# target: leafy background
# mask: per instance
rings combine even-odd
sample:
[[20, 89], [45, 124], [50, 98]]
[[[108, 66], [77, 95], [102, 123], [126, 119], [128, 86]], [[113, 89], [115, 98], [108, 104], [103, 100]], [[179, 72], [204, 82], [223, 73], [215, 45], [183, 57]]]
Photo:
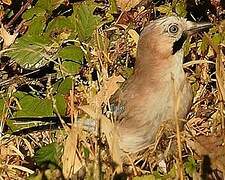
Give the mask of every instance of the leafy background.
[[[111, 177], [120, 179], [128, 177], [135, 179], [174, 179], [178, 177], [182, 179], [189, 179], [208, 178], [215, 179], [224, 177], [224, 105], [225, 91], [224, 83], [225, 21], [225, 5], [223, 1], [185, 1], [178, 0], [164, 1], [130, 0], [88, 0], [84, 1], [68, 0], [31, 0], [25, 1], [1, 0], [0, 16], [2, 24], [0, 31], [1, 36], [0, 107], [0, 115], [1, 119], [0, 128], [0, 178], [5, 179], [41, 179], [45, 178], [50, 179], [76, 178], [81, 179], [107, 179]], [[135, 62], [136, 47], [139, 35], [144, 26], [151, 20], [164, 15], [175, 15], [188, 18], [193, 21], [211, 21], [215, 25], [208, 32], [195, 35], [186, 42], [184, 67], [192, 86], [195, 97], [191, 111], [187, 117], [187, 122], [184, 129], [181, 133], [181, 142], [177, 142], [175, 129], [168, 129], [163, 132], [160, 141], [155, 148], [140, 155], [131, 156], [121, 169], [112, 160], [106, 139], [107, 133], [107, 128], [103, 129], [105, 136], [96, 132], [92, 133], [83, 129], [75, 123], [77, 119], [88, 119], [101, 113], [102, 104], [107, 104], [110, 96], [118, 87], [118, 83], [129, 77], [132, 73]], [[180, 152], [176, 149], [178, 144], [181, 148]], [[182, 157], [177, 156], [181, 153]]]

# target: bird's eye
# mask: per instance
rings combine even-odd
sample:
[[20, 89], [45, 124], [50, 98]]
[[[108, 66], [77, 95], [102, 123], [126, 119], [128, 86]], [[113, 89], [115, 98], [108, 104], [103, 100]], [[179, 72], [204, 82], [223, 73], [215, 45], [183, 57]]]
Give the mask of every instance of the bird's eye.
[[169, 32], [174, 34], [178, 32], [179, 29], [177, 24], [172, 24], [171, 27], [170, 25], [168, 30]]

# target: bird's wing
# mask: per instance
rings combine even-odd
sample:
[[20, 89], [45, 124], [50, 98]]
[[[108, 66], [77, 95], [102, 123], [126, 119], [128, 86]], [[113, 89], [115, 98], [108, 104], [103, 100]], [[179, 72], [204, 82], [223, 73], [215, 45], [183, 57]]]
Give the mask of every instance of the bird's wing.
[[127, 83], [128, 82], [124, 82], [121, 86], [111, 97], [109, 101], [110, 102], [110, 106], [109, 109], [113, 116], [113, 120], [118, 121], [120, 121], [122, 118], [122, 113], [123, 115], [125, 111], [126, 101], [127, 101], [126, 98], [125, 91]]

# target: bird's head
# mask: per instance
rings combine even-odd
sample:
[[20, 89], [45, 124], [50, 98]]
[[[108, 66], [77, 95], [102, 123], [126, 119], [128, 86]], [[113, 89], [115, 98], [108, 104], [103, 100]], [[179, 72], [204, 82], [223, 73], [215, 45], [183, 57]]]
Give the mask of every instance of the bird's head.
[[194, 33], [202, 29], [209, 28], [211, 25], [211, 23], [197, 23], [189, 21], [188, 22], [185, 18], [175, 17], [177, 16], [173, 16], [169, 17], [164, 17], [150, 22], [150, 24], [146, 27], [145, 28], [141, 34], [139, 39], [137, 56], [140, 60], [144, 57], [139, 57], [142, 56], [149, 56], [153, 58], [156, 57], [161, 60], [170, 58], [168, 57], [170, 56], [180, 52], [183, 48], [183, 45], [188, 36], [189, 35]]

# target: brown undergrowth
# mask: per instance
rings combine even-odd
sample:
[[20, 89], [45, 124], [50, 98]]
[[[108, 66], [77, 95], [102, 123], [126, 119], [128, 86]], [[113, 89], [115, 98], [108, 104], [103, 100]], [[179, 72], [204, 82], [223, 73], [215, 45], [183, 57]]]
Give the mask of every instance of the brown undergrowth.
[[[90, 59], [88, 66], [82, 67], [79, 75], [74, 75], [72, 84], [69, 92], [66, 96], [67, 107], [66, 112], [70, 120], [66, 123], [55, 105], [55, 114], [59, 117], [62, 128], [50, 127], [46, 130], [37, 130], [19, 135], [11, 133], [2, 134], [0, 141], [0, 179], [44, 179], [108, 179], [112, 178], [119, 179], [210, 179], [221, 179], [225, 177], [224, 124], [225, 73], [224, 65], [225, 57], [225, 24], [221, 17], [225, 14], [222, 5], [211, 2], [211, 6], [215, 7], [217, 13], [222, 13], [216, 15], [210, 12], [207, 18], [214, 23], [214, 27], [206, 33], [197, 34], [189, 39], [185, 46], [185, 60], [184, 67], [192, 86], [194, 94], [193, 104], [189, 113], [184, 121], [177, 119], [175, 110], [174, 122], [176, 120], [175, 126], [169, 122], [162, 125], [155, 142], [146, 149], [136, 154], [128, 154], [121, 159], [117, 144], [117, 136], [111, 133], [114, 127], [110, 112], [105, 110], [104, 106], [108, 105], [110, 96], [118, 89], [120, 84], [132, 73], [135, 61], [136, 46], [140, 32], [150, 19], [154, 19], [157, 13], [171, 15], [174, 9], [169, 2], [158, 5], [151, 3], [132, 4], [132, 9], [119, 3], [121, 10], [110, 27], [99, 27], [94, 31], [92, 43], [84, 45], [86, 49], [92, 49], [87, 53]], [[47, 154], [36, 153], [42, 148], [51, 143], [55, 146], [46, 151], [49, 155], [52, 151], [53, 162], [47, 161], [43, 163], [39, 163]], [[81, 119], [95, 119], [96, 129], [90, 125], [90, 129], [85, 128], [77, 121]], [[3, 116], [12, 111], [4, 110], [1, 123], [2, 130], [8, 116]], [[50, 99], [54, 100], [51, 95], [53, 84], [48, 83], [48, 90]], [[88, 85], [80, 78], [81, 74], [88, 81]], [[185, 125], [180, 129], [178, 121], [182, 121]], [[179, 97], [175, 97], [175, 103], [179, 103]], [[176, 7], [175, 13], [180, 10]]]

